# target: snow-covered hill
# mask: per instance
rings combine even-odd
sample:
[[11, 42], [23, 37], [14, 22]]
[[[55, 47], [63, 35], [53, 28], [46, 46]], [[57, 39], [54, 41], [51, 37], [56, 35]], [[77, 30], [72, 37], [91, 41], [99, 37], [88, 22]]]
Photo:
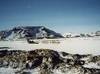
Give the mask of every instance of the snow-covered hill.
[[82, 37], [80, 38], [85, 37], [95, 37], [99, 36], [100, 38], [100, 32], [99, 34], [100, 31], [95, 32], [85, 33], [66, 33], [62, 35], [66, 38], [75, 38]]
[[16, 40], [21, 39], [32, 38], [36, 39], [37, 38], [59, 38], [64, 37], [62, 35], [51, 30], [43, 26], [28, 26], [24, 27], [16, 27], [10, 30], [0, 31], [0, 39], [3, 40]]

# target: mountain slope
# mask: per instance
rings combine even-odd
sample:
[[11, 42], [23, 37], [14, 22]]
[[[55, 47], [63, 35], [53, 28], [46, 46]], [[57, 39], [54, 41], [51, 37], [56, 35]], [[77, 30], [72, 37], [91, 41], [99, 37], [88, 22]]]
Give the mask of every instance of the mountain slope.
[[51, 30], [43, 26], [27, 26], [25, 27], [16, 27], [10, 30], [0, 31], [0, 39], [3, 40], [12, 40], [23, 39], [26, 38], [24, 39], [30, 38], [34, 38], [34, 39], [38, 38], [36, 39], [41, 38], [57, 38], [64, 37], [62, 35]]

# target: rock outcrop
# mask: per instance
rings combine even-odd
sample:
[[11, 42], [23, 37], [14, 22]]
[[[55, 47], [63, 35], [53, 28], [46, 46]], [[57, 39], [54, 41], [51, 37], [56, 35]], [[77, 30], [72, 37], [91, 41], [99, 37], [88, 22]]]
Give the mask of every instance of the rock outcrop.
[[16, 74], [32, 74], [32, 70], [36, 69], [38, 70], [38, 74], [57, 74], [57, 72], [60, 72], [62, 74], [100, 74], [100, 67], [98, 68], [91, 68], [93, 67], [89, 68], [84, 66], [86, 64], [88, 64], [92, 62], [93, 63], [97, 64], [99, 67], [100, 61], [100, 56], [98, 55], [99, 56], [95, 56], [88, 54], [86, 55], [72, 54], [64, 52], [58, 52], [53, 50], [47, 49], [38, 49], [29, 51], [15, 50], [0, 50], [0, 68], [7, 68], [9, 67], [14, 69], [15, 73]]

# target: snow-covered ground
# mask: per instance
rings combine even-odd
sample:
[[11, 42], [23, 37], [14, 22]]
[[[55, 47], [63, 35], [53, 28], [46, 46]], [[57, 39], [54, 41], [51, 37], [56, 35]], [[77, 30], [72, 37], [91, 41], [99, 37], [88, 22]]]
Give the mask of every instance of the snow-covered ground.
[[[61, 51], [74, 54], [87, 54], [100, 55], [100, 37], [96, 38], [96, 37], [92, 38], [70, 38], [54, 39], [43, 39], [35, 40], [35, 41], [40, 43], [38, 44], [30, 44], [26, 41], [25, 40], [19, 41], [0, 41], [0, 47], [10, 47], [9, 51], [10, 50], [25, 50], [29, 51], [27, 50], [42, 49], [40, 48], [47, 49], [51, 49], [59, 51]], [[15, 71], [15, 70], [11, 68], [0, 68], [0, 74], [16, 74], [14, 73]], [[58, 70], [54, 70], [54, 74], [74, 74], [78, 74], [78, 72], [74, 73], [74, 69], [70, 70], [65, 70], [67, 71], [66, 73], [62, 73], [62, 72]], [[96, 68], [100, 69], [100, 66], [96, 66], [98, 65], [95, 63], [91, 63], [84, 65], [84, 67], [91, 68]], [[34, 72], [34, 74], [38, 74], [38, 69], [35, 69], [31, 71], [35, 71]], [[32, 74], [33, 72], [30, 71], [31, 73]], [[53, 43], [51, 42], [54, 41]], [[73, 70], [73, 73], [72, 72]]]
[[[13, 69], [10, 67], [8, 68], [0, 68], [0, 74], [15, 74], [16, 71], [21, 69]], [[27, 74], [39, 74], [39, 70], [36, 68], [37, 69], [27, 70], [24, 72], [30, 72], [28, 73], [24, 73]]]
[[[26, 41], [0, 41], [0, 47], [11, 47], [12, 51], [13, 49], [20, 50], [31, 50], [43, 48], [44, 49], [51, 49], [59, 51], [63, 51], [74, 54], [78, 53], [79, 54], [89, 54], [100, 55], [100, 37], [96, 38], [97, 37], [92, 38], [69, 38], [55, 39], [44, 39], [34, 40], [40, 43], [38, 44], [30, 44]], [[54, 41], [53, 40], [57, 42], [61, 42], [59, 43], [50, 43], [50, 41]], [[44, 41], [49, 41], [49, 43], [47, 42]]]

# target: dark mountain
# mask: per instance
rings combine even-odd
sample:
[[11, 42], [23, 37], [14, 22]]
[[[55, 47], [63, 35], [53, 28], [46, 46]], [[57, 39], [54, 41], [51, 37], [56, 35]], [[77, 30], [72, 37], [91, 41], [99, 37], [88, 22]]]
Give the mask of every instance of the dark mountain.
[[31, 38], [35, 39], [38, 38], [36, 39], [41, 38], [59, 38], [64, 37], [62, 35], [51, 30], [43, 26], [28, 26], [24, 27], [16, 27], [10, 30], [0, 31], [0, 39], [3, 40], [12, 40], [23, 39], [26, 38], [24, 39]]

